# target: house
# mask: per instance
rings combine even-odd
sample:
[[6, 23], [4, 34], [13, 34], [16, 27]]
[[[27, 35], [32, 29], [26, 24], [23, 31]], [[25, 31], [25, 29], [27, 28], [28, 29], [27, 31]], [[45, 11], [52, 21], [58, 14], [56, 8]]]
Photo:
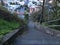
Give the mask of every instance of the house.
[[39, 8], [40, 3], [39, 0], [29, 0], [28, 6], [30, 9], [30, 14], [31, 14], [39, 10], [40, 6]]

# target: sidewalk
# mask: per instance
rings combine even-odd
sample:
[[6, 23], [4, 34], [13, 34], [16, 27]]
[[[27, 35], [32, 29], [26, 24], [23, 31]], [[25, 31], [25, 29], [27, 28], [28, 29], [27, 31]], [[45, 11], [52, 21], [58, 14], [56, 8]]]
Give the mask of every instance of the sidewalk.
[[[51, 36], [47, 34], [37, 30], [35, 27], [35, 26], [34, 22], [30, 21], [27, 28], [29, 29], [24, 33], [21, 35], [20, 35], [15, 39], [14, 44], [15, 45], [60, 45], [60, 38], [57, 38], [53, 36]], [[40, 30], [46, 30], [42, 27], [40, 27]]]
[[60, 31], [53, 29], [49, 28], [45, 26], [40, 25], [38, 22], [34, 22], [35, 28], [44, 33], [51, 35], [51, 36], [60, 37]]

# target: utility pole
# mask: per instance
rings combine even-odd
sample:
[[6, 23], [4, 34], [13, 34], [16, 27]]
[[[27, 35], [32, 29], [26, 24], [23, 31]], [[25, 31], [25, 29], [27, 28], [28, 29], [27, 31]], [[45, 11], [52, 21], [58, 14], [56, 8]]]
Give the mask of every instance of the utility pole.
[[56, 18], [57, 15], [57, 0], [54, 0], [54, 10], [55, 8], [54, 12]]
[[56, 6], [55, 5], [56, 13], [56, 17], [57, 15], [57, 0], [55, 0]]
[[40, 23], [44, 22], [43, 21], [44, 9], [45, 0], [43, 0], [42, 11], [42, 13]]

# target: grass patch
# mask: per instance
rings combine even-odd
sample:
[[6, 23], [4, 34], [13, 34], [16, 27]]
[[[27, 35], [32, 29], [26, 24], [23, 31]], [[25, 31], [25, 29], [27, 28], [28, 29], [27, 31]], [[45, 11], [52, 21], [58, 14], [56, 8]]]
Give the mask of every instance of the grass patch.
[[13, 22], [15, 21], [9, 22], [5, 20], [1, 19], [0, 20], [0, 35], [4, 35], [15, 29], [19, 27], [21, 25], [17, 22]]

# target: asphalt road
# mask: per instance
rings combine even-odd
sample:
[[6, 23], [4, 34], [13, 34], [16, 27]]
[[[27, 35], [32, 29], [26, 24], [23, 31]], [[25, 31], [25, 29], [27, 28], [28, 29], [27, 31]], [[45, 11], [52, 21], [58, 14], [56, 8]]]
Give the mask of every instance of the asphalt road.
[[44, 33], [39, 31], [34, 27], [34, 23], [30, 21], [27, 28], [28, 28], [28, 30], [22, 34], [22, 35], [17, 37], [14, 42], [14, 45], [60, 45], [60, 38], [55, 37]]

